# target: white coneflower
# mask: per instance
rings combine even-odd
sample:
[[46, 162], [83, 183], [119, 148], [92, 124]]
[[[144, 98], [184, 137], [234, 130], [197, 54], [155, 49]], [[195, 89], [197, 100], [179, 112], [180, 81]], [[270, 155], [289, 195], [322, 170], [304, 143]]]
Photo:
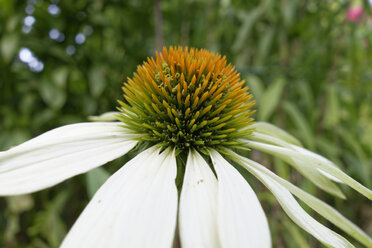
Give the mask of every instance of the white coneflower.
[[[120, 122], [99, 122], [72, 124], [52, 130], [0, 154], [0, 195], [4, 196], [29, 193], [52, 186], [68, 178], [85, 172], [125, 154], [136, 146], [147, 147], [109, 178], [97, 192], [76, 222], [63, 242], [61, 247], [173, 247], [178, 237], [182, 247], [247, 247], [262, 248], [271, 247], [271, 238], [267, 219], [254, 191], [235, 167], [239, 165], [260, 180], [273, 193], [284, 210], [293, 221], [324, 244], [331, 247], [354, 247], [346, 239], [321, 224], [304, 211], [293, 196], [298, 198], [315, 211], [367, 247], [372, 247], [372, 240], [365, 233], [330, 206], [278, 176], [262, 165], [238, 154], [243, 149], [256, 149], [277, 156], [291, 165], [322, 189], [339, 197], [345, 197], [334, 181], [348, 185], [372, 200], [372, 192], [345, 174], [330, 161], [301, 147], [297, 140], [275, 126], [265, 123], [254, 123], [251, 117], [254, 104], [247, 88], [233, 66], [227, 63], [225, 57], [204, 50], [170, 47], [154, 58], [149, 58], [123, 86], [125, 102], [120, 102], [120, 113], [115, 115]], [[103, 119], [111, 119], [109, 113]]]

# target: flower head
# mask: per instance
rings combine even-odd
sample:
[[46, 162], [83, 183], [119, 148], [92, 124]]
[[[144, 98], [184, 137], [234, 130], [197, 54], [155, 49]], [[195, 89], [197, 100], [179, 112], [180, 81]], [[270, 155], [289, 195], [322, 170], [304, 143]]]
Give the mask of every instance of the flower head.
[[[72, 124], [52, 130], [0, 154], [0, 195], [13, 195], [34, 192], [54, 185], [66, 179], [94, 168], [123, 155], [133, 149], [139, 154], [109, 178], [97, 192], [63, 241], [62, 247], [172, 247], [179, 236], [181, 247], [254, 247], [263, 248], [272, 247], [268, 222], [256, 194], [235, 167], [245, 169], [264, 184], [274, 195], [284, 210], [295, 223], [329, 247], [354, 247], [347, 240], [320, 223], [301, 208], [294, 195], [319, 214], [364, 245], [372, 248], [372, 239], [330, 206], [280, 177], [262, 165], [238, 153], [242, 149], [255, 149], [277, 156], [292, 166], [320, 188], [340, 198], [346, 198], [335, 182], [345, 184], [372, 200], [372, 192], [348, 176], [329, 160], [302, 147], [298, 140], [284, 131], [268, 123], [253, 123], [251, 116], [254, 102], [233, 66], [227, 63], [225, 58], [204, 50], [172, 47], [153, 58], [149, 58], [123, 86], [125, 102], [120, 101], [119, 113], [109, 113], [93, 119], [100, 122]], [[116, 118], [122, 122], [102, 122]]]
[[363, 13], [363, 8], [360, 6], [353, 6], [349, 8], [347, 12], [347, 17], [349, 21], [354, 22], [358, 22], [361, 17]]
[[149, 57], [145, 63], [138, 68], [132, 79], [128, 79], [123, 88], [126, 103], [119, 101], [123, 114], [118, 117], [128, 128], [138, 135], [139, 140], [160, 144], [164, 147], [174, 147], [180, 150], [195, 149], [199, 151], [206, 151], [206, 148], [212, 148], [220, 146], [235, 147], [244, 145], [240, 138], [248, 138], [252, 131], [246, 128], [253, 122], [251, 116], [254, 111], [250, 110], [254, 104], [248, 90], [240, 79], [240, 75], [231, 64], [227, 64], [226, 58], [203, 49], [185, 48], [180, 47], [176, 48], [170, 47], [168, 51], [165, 47], [162, 54], [156, 54], [156, 59]]

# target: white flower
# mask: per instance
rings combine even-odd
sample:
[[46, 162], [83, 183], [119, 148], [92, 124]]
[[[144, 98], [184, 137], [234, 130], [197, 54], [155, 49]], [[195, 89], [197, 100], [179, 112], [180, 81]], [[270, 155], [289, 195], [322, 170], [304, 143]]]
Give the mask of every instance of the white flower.
[[[271, 238], [267, 219], [254, 191], [235, 167], [240, 165], [258, 179], [273, 193], [284, 210], [293, 221], [324, 244], [331, 247], [354, 247], [346, 239], [321, 224], [303, 210], [294, 197], [298, 198], [315, 211], [367, 247], [372, 247], [372, 240], [359, 228], [330, 206], [278, 176], [262, 165], [238, 154], [232, 149], [248, 147], [266, 152], [282, 159], [294, 167], [323, 190], [340, 197], [345, 197], [333, 181], [346, 184], [372, 200], [372, 192], [348, 176], [330, 161], [301, 147], [297, 140], [282, 130], [268, 123], [250, 123], [249, 115], [245, 116], [240, 112], [235, 112], [232, 119], [226, 120], [224, 124], [207, 125], [208, 121], [215, 123], [237, 109], [245, 107], [228, 108], [234, 101], [217, 102], [213, 107], [199, 107], [198, 102], [205, 98], [202, 91], [190, 101], [194, 113], [190, 130], [204, 130], [190, 136], [184, 126], [190, 123], [175, 120], [187, 112], [187, 103], [183, 111], [175, 110], [169, 102], [163, 103], [168, 123], [173, 119], [175, 127], [156, 123], [151, 116], [158, 109], [159, 120], [163, 119], [161, 105], [148, 109], [146, 92], [138, 93], [129, 88], [138, 86], [130, 81], [124, 90], [129, 105], [122, 103], [122, 114], [114, 114], [122, 122], [99, 122], [72, 124], [52, 130], [0, 154], [0, 195], [5, 196], [29, 193], [50, 187], [64, 180], [102, 165], [125, 154], [139, 144], [147, 144], [148, 148], [140, 153], [109, 178], [97, 192], [69, 232], [60, 247], [171, 247], [179, 235], [181, 247], [249, 247], [262, 248], [271, 247]], [[166, 49], [156, 61], [149, 59], [149, 63], [173, 74], [172, 70], [157, 61], [174, 59], [172, 47], [168, 53]], [[174, 92], [182, 107], [188, 94], [181, 95], [179, 87], [172, 91], [168, 86], [169, 93]], [[177, 172], [183, 181], [179, 199], [176, 184]], [[153, 74], [147, 77], [171, 81], [164, 84], [173, 83], [173, 78], [163, 79], [164, 75]], [[183, 153], [187, 158], [187, 162], [177, 166], [177, 161]], [[241, 116], [246, 117], [247, 124], [238, 129], [234, 125], [240, 125]], [[220, 108], [228, 110], [227, 114], [220, 110], [217, 121], [213, 114]], [[216, 77], [210, 86], [198, 86], [212, 91], [214, 82], [219, 82]], [[185, 59], [188, 72], [195, 65]], [[203, 114], [210, 118], [194, 121]], [[106, 114], [103, 119], [110, 120], [113, 114]], [[197, 57], [199, 52], [193, 49], [192, 56]], [[229, 89], [241, 89], [233, 84]], [[187, 53], [180, 48], [174, 52]], [[208, 54], [212, 60], [217, 56]], [[163, 135], [162, 131], [167, 132], [170, 136]], [[204, 63], [198, 63], [201, 69]], [[235, 94], [228, 91], [230, 97]], [[137, 103], [134, 97], [139, 97]]]

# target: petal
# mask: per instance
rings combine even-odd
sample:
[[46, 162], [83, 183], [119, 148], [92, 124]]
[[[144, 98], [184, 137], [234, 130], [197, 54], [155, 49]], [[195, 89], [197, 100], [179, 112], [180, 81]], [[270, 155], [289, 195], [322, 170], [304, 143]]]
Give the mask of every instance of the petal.
[[131, 135], [126, 134], [126, 129], [118, 123], [82, 123], [69, 125], [54, 129], [6, 151], [0, 153], [0, 195], [9, 195], [29, 193], [49, 187], [76, 175], [83, 173], [110, 161], [125, 154], [136, 145], [136, 141], [131, 140]]
[[210, 153], [214, 167], [216, 171], [218, 179], [218, 224], [221, 247], [258, 247], [262, 248], [271, 247], [271, 241], [270, 232], [267, 220], [263, 210], [259, 202], [255, 193], [246, 181], [234, 167], [230, 164], [217, 152], [213, 150]]
[[297, 202], [290, 192], [286, 188], [276, 181], [259, 170], [255, 169], [251, 164], [255, 162], [248, 159], [244, 160], [248, 162], [244, 164], [249, 166], [252, 173], [266, 185], [269, 190], [273, 193], [284, 210], [291, 219], [298, 225], [316, 238], [323, 243], [328, 245], [332, 247], [340, 248], [349, 247], [355, 247], [341, 236], [326, 227], [311, 217]]
[[318, 169], [319, 172], [331, 180], [339, 183], [343, 183], [342, 181], [328, 173], [323, 171], [324, 170]]
[[319, 170], [315, 169], [309, 164], [305, 161], [297, 159], [292, 159], [295, 168], [303, 175], [311, 181], [317, 186], [321, 189], [342, 199], [346, 199], [346, 197], [341, 190], [335, 183], [330, 180], [330, 178]]
[[276, 137], [282, 140], [295, 145], [301, 146], [301, 142], [296, 138], [288, 133], [282, 129], [276, 126], [266, 122], [256, 122], [249, 126], [254, 129], [256, 134], [257, 133], [266, 134], [271, 136]]
[[88, 119], [90, 121], [116, 121], [118, 119], [117, 116], [123, 113], [117, 111], [113, 111], [111, 112], [107, 112], [102, 114], [98, 116], [89, 116]]
[[255, 149], [261, 150], [278, 157], [285, 158], [285, 157], [290, 158], [297, 159], [305, 162], [312, 166], [316, 169], [327, 173], [341, 181], [360, 193], [372, 201], [372, 191], [367, 188], [346, 174], [330, 161], [323, 157], [317, 154], [309, 152], [305, 149], [298, 147], [296, 151], [292, 149], [285, 148], [263, 143], [254, 141], [245, 141], [247, 145]]
[[217, 179], [208, 165], [198, 152], [194, 151], [191, 151], [188, 157], [185, 172], [180, 201], [179, 219], [180, 229], [180, 235], [182, 247], [186, 248], [201, 247], [218, 247], [217, 224]]
[[135, 157], [108, 179], [105, 183], [97, 192], [70, 231], [62, 244], [61, 248], [80, 247], [98, 248], [105, 247], [161, 247], [171, 247], [175, 232], [177, 208], [177, 189], [175, 184], [176, 172], [176, 164], [175, 155], [167, 150], [160, 154], [158, 149], [150, 148]]
[[[265, 143], [277, 145], [286, 148], [311, 156], [317, 157], [318, 159], [328, 161], [328, 160], [323, 157], [300, 146], [291, 144], [277, 137], [260, 133], [254, 132], [252, 134], [252, 140], [253, 140]], [[317, 169], [320, 173], [333, 181], [340, 183], [344, 183], [342, 181], [333, 176], [328, 173], [325, 172], [320, 169]], [[337, 167], [338, 168], [337, 166], [333, 164], [333, 166]], [[329, 162], [332, 164], [330, 161]]]
[[[310, 156], [316, 157], [316, 158], [337, 168], [338, 168], [337, 166], [332, 163], [332, 162], [325, 158], [315, 153], [301, 147], [296, 146], [294, 145], [289, 146], [294, 150], [299, 152], [303, 154], [306, 154]], [[330, 179], [334, 181], [339, 183], [343, 183], [343, 181], [342, 181], [328, 173], [319, 168], [318, 167], [318, 171], [325, 176]]]
[[[330, 174], [326, 174], [322, 171], [314, 167], [309, 163], [305, 160], [298, 159], [285, 155], [280, 155], [281, 160], [282, 159], [295, 168], [303, 175], [311, 181], [320, 188], [325, 191], [341, 198], [344, 199], [346, 198], [342, 192], [337, 185], [332, 182], [331, 180], [336, 178], [330, 178]], [[278, 146], [292, 150], [296, 150], [297, 147], [305, 151], [305, 149], [291, 144], [279, 138], [265, 134], [254, 132], [253, 131], [252, 140], [256, 140], [265, 143], [273, 144]], [[261, 146], [257, 146], [257, 150], [261, 150]], [[338, 183], [342, 181], [337, 180]]]
[[318, 213], [325, 218], [363, 244], [368, 247], [372, 247], [372, 239], [357, 226], [343, 216], [336, 210], [332, 207], [310, 194], [306, 192], [289, 182], [278, 176], [264, 166], [256, 162], [238, 155], [232, 152], [231, 153], [231, 158], [241, 165], [260, 180], [262, 181], [261, 177], [255, 173], [257, 170], [269, 177], [273, 180], [280, 184]]

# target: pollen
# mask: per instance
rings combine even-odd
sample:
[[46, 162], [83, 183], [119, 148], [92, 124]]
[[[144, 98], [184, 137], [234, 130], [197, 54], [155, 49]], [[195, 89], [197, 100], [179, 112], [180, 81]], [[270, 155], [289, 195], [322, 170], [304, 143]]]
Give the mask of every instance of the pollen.
[[149, 58], [141, 65], [137, 67], [137, 71], [123, 84], [124, 100], [118, 102], [121, 106], [117, 108], [123, 113], [117, 117], [134, 133], [138, 135], [140, 141], [158, 143], [164, 147], [173, 147], [180, 151], [192, 148], [203, 152], [207, 147], [216, 148], [220, 146], [240, 148], [244, 146], [240, 139], [251, 136], [251, 129], [246, 128], [254, 122], [252, 117], [254, 102], [248, 88], [233, 65], [227, 63], [225, 56], [202, 49], [177, 47], [169, 47], [169, 49], [163, 48], [162, 52], [156, 52], [155, 58]]

